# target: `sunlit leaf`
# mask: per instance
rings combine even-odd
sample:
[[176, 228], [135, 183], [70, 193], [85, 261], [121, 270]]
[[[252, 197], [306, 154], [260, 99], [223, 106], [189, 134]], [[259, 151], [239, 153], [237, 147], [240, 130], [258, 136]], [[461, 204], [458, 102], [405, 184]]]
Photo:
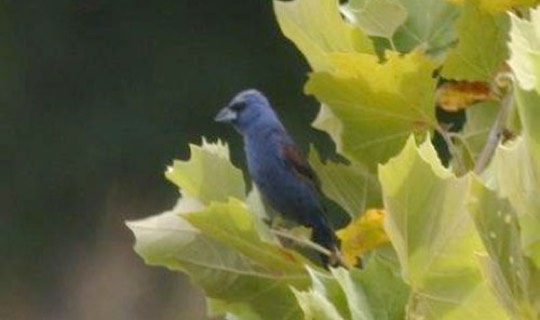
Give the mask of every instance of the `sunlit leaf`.
[[540, 3], [538, 0], [480, 0], [481, 6], [484, 10], [492, 12], [503, 12], [509, 10], [513, 8], [525, 6], [532, 6], [536, 4]]
[[303, 319], [310, 320], [343, 320], [343, 319], [336, 310], [335, 306], [322, 295], [315, 291], [308, 291], [304, 292], [296, 290], [293, 290], [298, 302], [304, 313]]
[[374, 209], [369, 209], [342, 229], [336, 232], [341, 241], [341, 251], [345, 262], [352, 266], [357, 264], [358, 257], [360, 257], [365, 253], [384, 244], [389, 242], [388, 236], [386, 234], [383, 226], [384, 216], [384, 210]]
[[189, 160], [185, 161], [179, 160], [174, 160], [172, 165], [168, 167], [165, 174], [166, 178], [182, 189], [184, 195], [198, 199], [207, 205], [211, 201], [225, 201], [230, 197], [234, 197], [240, 199], [244, 199], [245, 195], [245, 187], [242, 172], [231, 164], [229, 160], [229, 150], [227, 145], [219, 141], [215, 144], [206, 142], [204, 139], [201, 146], [194, 145], [190, 145], [191, 156]]
[[491, 14], [479, 8], [478, 0], [466, 0], [463, 11], [456, 23], [459, 40], [458, 46], [450, 50], [442, 70], [442, 75], [446, 78], [459, 80], [478, 81], [491, 81], [498, 70], [502, 67], [503, 63], [508, 56], [507, 44], [509, 25], [509, 20], [507, 15], [503, 14]]
[[524, 258], [521, 248], [520, 232], [516, 213], [508, 201], [498, 197], [496, 192], [487, 188], [478, 179], [473, 179], [469, 207], [474, 218], [478, 231], [487, 250], [488, 256], [481, 256], [480, 258], [491, 285], [500, 301], [512, 318], [519, 319], [537, 319], [540, 315], [540, 309], [535, 311], [534, 302], [531, 298], [530, 287], [534, 285], [531, 280], [528, 261]]
[[515, 209], [518, 216], [521, 233], [522, 244], [525, 254], [533, 260], [538, 268], [540, 268], [540, 199], [538, 191], [540, 187], [538, 172], [533, 163], [532, 158], [523, 138], [521, 137], [514, 141], [504, 145], [500, 145], [497, 149], [490, 168], [484, 178], [487, 184], [496, 189], [501, 196], [508, 199]]
[[321, 182], [324, 194], [337, 203], [352, 217], [354, 217], [365, 210], [369, 207], [382, 205], [379, 183], [375, 175], [371, 173], [364, 167], [354, 162], [348, 165], [337, 163], [330, 161], [323, 163], [316, 151], [312, 149], [309, 155], [309, 159]]
[[175, 270], [180, 270], [189, 274], [196, 283], [204, 289], [207, 297], [222, 300], [221, 309], [230, 304], [228, 312], [255, 313], [262, 319], [297, 319], [301, 312], [289, 287], [304, 288], [310, 283], [304, 265], [307, 261], [292, 251], [265, 242], [259, 238], [255, 229], [253, 217], [237, 199], [224, 204], [211, 204], [209, 208], [194, 212], [195, 207], [185, 208], [185, 199], [181, 199], [177, 207], [171, 211], [145, 219], [128, 223], [129, 228], [134, 232], [136, 239], [135, 251], [149, 264], [162, 266]]
[[509, 46], [511, 53], [509, 63], [516, 76], [519, 86], [525, 90], [536, 90], [540, 95], [540, 28], [537, 27], [540, 23], [540, 7], [530, 10], [530, 20], [523, 19], [519, 18], [513, 14], [510, 14], [511, 20], [511, 27], [510, 36], [511, 40]]
[[413, 318], [434, 319], [505, 319], [505, 314], [492, 293], [486, 285], [478, 268], [476, 253], [485, 250], [466, 207], [467, 193], [470, 183], [468, 177], [458, 178], [442, 166], [432, 145], [428, 141], [418, 148], [411, 137], [401, 153], [379, 169], [379, 176], [383, 190], [386, 212], [385, 229], [397, 253], [402, 269], [403, 280], [411, 286], [412, 294], [408, 310], [408, 316]]
[[[318, 298], [323, 297], [335, 307], [335, 311], [344, 319], [404, 320], [405, 310], [409, 295], [409, 290], [402, 280], [397, 270], [377, 256], [372, 256], [365, 270], [355, 269], [348, 270], [341, 268], [331, 270], [331, 274], [318, 272], [310, 269], [310, 275], [312, 279], [312, 291], [307, 294], [316, 294]], [[316, 307], [311, 307], [311, 312], [316, 312]]]
[[401, 4], [399, 0], [351, 0], [341, 7], [341, 11], [348, 19], [352, 23], [364, 31], [367, 35], [387, 38], [391, 39], [398, 27], [402, 25], [407, 20], [407, 12]]
[[415, 133], [422, 135], [434, 127], [436, 122], [434, 114], [433, 99], [435, 84], [432, 74], [435, 65], [433, 61], [426, 56], [418, 52], [402, 56], [388, 51], [388, 61], [383, 64], [378, 63], [377, 58], [371, 55], [361, 54], [332, 54], [333, 72], [318, 72], [311, 74], [305, 89], [307, 93], [314, 95], [330, 109], [332, 115], [340, 121], [340, 126], [325, 126], [321, 129], [338, 129], [328, 133], [334, 138], [339, 152], [352, 159], [366, 165], [370, 170], [374, 170], [378, 164], [397, 154], [410, 134]]
[[354, 52], [373, 53], [373, 47], [369, 38], [359, 30], [348, 24], [343, 20], [340, 14], [337, 0], [297, 0], [285, 2], [285, 1], [274, 0], [274, 10], [279, 24], [284, 35], [294, 43], [303, 54], [311, 66], [315, 70], [327, 70], [331, 65], [327, 57], [329, 53], [336, 52]]

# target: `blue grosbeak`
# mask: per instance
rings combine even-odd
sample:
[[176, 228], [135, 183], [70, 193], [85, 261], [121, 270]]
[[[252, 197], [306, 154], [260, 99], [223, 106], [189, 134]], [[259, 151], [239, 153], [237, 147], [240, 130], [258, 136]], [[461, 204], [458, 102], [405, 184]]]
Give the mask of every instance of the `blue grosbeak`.
[[321, 195], [318, 178], [309, 164], [299, 150], [274, 111], [266, 97], [259, 91], [252, 89], [239, 92], [224, 109], [220, 111], [214, 119], [219, 122], [230, 123], [243, 137], [249, 173], [266, 202], [285, 217], [305, 226], [312, 228], [312, 241], [328, 249], [331, 253], [330, 257], [321, 255], [324, 265], [336, 265], [340, 261], [336, 237], [325, 215], [325, 210], [320, 200]]

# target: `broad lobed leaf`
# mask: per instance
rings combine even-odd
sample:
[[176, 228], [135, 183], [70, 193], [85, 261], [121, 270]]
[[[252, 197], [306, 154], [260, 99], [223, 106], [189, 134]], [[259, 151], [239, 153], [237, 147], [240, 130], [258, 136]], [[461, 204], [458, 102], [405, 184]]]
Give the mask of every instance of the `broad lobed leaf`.
[[402, 56], [388, 51], [387, 61], [381, 65], [375, 56], [364, 54], [332, 54], [333, 71], [312, 73], [305, 87], [306, 92], [313, 95], [326, 106], [340, 123], [339, 127], [324, 126], [320, 129], [338, 129], [338, 132], [329, 132], [337, 141], [338, 151], [353, 160], [366, 165], [372, 171], [376, 169], [377, 164], [385, 161], [397, 154], [410, 134], [417, 133], [422, 136], [436, 125], [433, 106], [435, 81], [431, 76], [436, 63], [418, 51]]
[[480, 8], [479, 0], [466, 0], [461, 14], [456, 22], [459, 41], [457, 47], [449, 50], [442, 72], [443, 77], [451, 79], [475, 81], [492, 81], [495, 75], [503, 66], [503, 64], [507, 57], [507, 45], [509, 25], [509, 20], [507, 15], [503, 13], [498, 13], [492, 14], [488, 12], [484, 11]]
[[385, 224], [386, 231], [398, 255], [402, 269], [402, 275], [406, 283], [411, 286], [412, 294], [408, 311], [409, 317], [429, 319], [475, 319], [479, 318], [504, 319], [504, 313], [482, 278], [476, 259], [476, 252], [485, 251], [467, 209], [467, 191], [470, 185], [469, 177], [457, 178], [440, 164], [435, 151], [428, 141], [418, 148], [411, 137], [400, 155], [381, 166], [379, 173], [387, 214]]

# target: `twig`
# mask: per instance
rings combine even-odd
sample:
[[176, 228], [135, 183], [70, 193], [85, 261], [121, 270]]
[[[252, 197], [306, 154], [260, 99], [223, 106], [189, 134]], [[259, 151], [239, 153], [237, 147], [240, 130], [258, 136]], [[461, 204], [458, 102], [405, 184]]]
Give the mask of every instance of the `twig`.
[[327, 249], [309, 240], [298, 237], [293, 235], [286, 231], [284, 231], [277, 229], [271, 229], [271, 233], [275, 234], [276, 236], [294, 241], [301, 245], [314, 250], [320, 253], [328, 256], [331, 257], [332, 253]]
[[489, 162], [501, 138], [513, 101], [513, 94], [510, 90], [505, 96], [501, 103], [501, 106], [497, 115], [497, 117], [490, 129], [486, 143], [475, 164], [474, 171], [477, 175], [485, 169]]
[[437, 124], [435, 128], [435, 129], [441, 136], [447, 145], [450, 153], [455, 161], [456, 167], [456, 171], [459, 175], [460, 174], [465, 172], [465, 166], [461, 157], [461, 156], [452, 140], [450, 137], [448, 132], [439, 124]]

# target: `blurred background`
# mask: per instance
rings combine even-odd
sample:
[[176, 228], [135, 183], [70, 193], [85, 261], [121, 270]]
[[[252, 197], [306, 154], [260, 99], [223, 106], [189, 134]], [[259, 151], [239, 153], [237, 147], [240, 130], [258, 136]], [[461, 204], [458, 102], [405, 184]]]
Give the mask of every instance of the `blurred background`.
[[328, 150], [333, 147], [325, 136], [309, 128], [317, 110], [315, 101], [301, 94], [308, 67], [291, 43], [282, 36], [275, 20], [270, 1], [239, 0], [231, 1], [144, 0], [0, 0], [0, 101], [2, 129], [2, 189], [0, 203], [0, 319], [206, 319], [203, 295], [184, 275], [145, 265], [132, 249], [133, 239], [123, 221], [158, 213], [172, 207], [178, 195], [177, 189], [163, 178], [163, 170], [175, 158], [188, 159], [188, 143], [200, 143], [202, 135], [214, 141], [219, 136], [230, 143], [235, 164], [245, 169], [240, 138], [231, 128], [213, 122], [213, 116], [235, 93], [244, 88], [255, 87], [267, 93], [290, 130], [305, 150], [310, 142]]

